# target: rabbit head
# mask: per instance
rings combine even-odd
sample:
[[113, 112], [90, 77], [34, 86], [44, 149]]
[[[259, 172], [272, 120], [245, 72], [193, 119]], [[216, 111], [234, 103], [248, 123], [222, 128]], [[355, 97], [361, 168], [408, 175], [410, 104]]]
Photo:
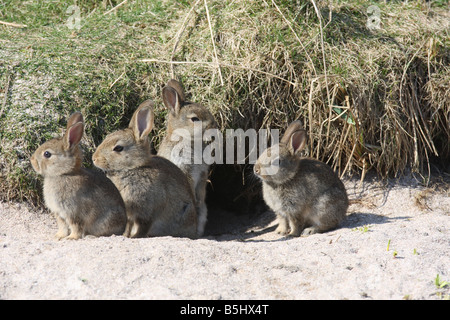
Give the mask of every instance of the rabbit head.
[[212, 114], [207, 108], [200, 104], [186, 101], [184, 91], [181, 83], [173, 79], [167, 82], [167, 84], [162, 91], [163, 100], [165, 105], [169, 111], [167, 133], [170, 137], [175, 130], [182, 129], [189, 133], [191, 137], [195, 137], [194, 131], [195, 125], [201, 123], [202, 132], [208, 129], [213, 129], [218, 127], [216, 122]]
[[106, 136], [104, 140], [99, 146], [93, 155], [93, 161], [95, 166], [105, 171], [114, 171], [131, 169], [144, 166], [149, 162], [151, 155], [150, 145], [148, 135], [153, 127], [153, 102], [150, 100], [146, 100], [139, 106], [133, 115], [128, 128], [114, 132]]
[[260, 156], [254, 166], [254, 173], [258, 176], [265, 182], [279, 184], [281, 184], [293, 178], [296, 174], [300, 159], [300, 151], [304, 148], [306, 141], [306, 132], [303, 128], [301, 122], [297, 120], [290, 124], [279, 143], [265, 150]]
[[31, 162], [32, 166], [37, 173], [43, 176], [57, 176], [74, 172], [80, 170], [82, 162], [82, 152], [79, 147], [79, 143], [83, 135], [84, 129], [84, 123], [82, 114], [80, 112], [76, 112], [70, 116], [67, 123], [67, 129], [63, 137], [51, 139], [40, 146], [34, 153], [31, 158]]

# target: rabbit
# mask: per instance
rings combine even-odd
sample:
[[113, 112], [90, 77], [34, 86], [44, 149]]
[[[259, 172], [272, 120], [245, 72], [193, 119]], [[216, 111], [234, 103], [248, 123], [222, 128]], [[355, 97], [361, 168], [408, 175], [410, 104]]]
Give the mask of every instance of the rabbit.
[[276, 214], [279, 222], [276, 232], [285, 235], [294, 236], [307, 235], [324, 232], [336, 228], [345, 217], [349, 203], [345, 187], [334, 171], [328, 165], [315, 159], [301, 158], [299, 154], [306, 144], [306, 132], [303, 128], [301, 122], [297, 120], [290, 124], [278, 145], [271, 146], [262, 153], [254, 165], [254, 172], [262, 181], [263, 197], [266, 203]]
[[105, 171], [107, 175], [114, 183], [120, 192], [125, 203], [128, 221], [124, 235], [133, 238], [152, 236], [173, 236], [193, 238], [197, 238], [197, 215], [194, 194], [188, 179], [178, 167], [167, 159], [151, 154], [150, 145], [148, 135], [153, 127], [153, 104], [152, 100], [145, 100], [137, 109], [133, 115], [128, 128], [110, 133], [98, 147], [93, 156], [94, 165]]
[[[186, 101], [185, 94], [181, 83], [171, 78], [163, 89], [162, 92], [163, 101], [169, 112], [166, 135], [163, 139], [161, 143], [157, 154], [175, 163], [190, 179], [194, 190], [198, 215], [198, 234], [203, 234], [207, 219], [207, 207], [205, 201], [207, 184], [210, 166], [203, 161], [202, 153], [205, 147], [209, 141], [204, 134], [206, 130], [213, 129], [217, 130], [218, 126], [216, 121], [211, 113], [207, 108], [200, 104]], [[196, 144], [200, 145], [202, 154], [194, 155]], [[185, 149], [190, 150], [187, 156], [180, 155], [178, 151]], [[174, 137], [178, 134], [184, 139], [181, 142]], [[196, 125], [202, 132], [193, 132]], [[194, 156], [198, 158], [202, 160], [194, 161]]]
[[74, 112], [68, 120], [67, 129], [63, 137], [50, 140], [41, 145], [34, 153], [31, 158], [31, 163], [34, 170], [44, 177], [43, 190], [44, 201], [47, 207], [55, 214], [58, 226], [57, 239], [79, 239], [88, 235], [99, 236], [120, 235], [124, 232], [127, 220], [126, 216], [125, 205], [118, 190], [114, 185], [103, 173], [91, 171], [82, 167], [82, 152], [79, 146], [84, 130], [83, 115], [79, 112]]

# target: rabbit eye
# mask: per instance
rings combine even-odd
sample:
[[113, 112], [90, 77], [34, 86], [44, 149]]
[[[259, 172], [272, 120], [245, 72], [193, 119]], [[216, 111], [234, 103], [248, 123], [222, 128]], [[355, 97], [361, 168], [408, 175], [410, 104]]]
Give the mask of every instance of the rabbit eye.
[[192, 122], [196, 122], [201, 120], [199, 118], [194, 116], [195, 117], [191, 117], [190, 119]]
[[45, 151], [43, 155], [44, 155], [45, 158], [49, 158], [53, 155], [48, 151]]
[[113, 151], [118, 152], [119, 152], [123, 151], [124, 147], [119, 145], [118, 145], [114, 147]]

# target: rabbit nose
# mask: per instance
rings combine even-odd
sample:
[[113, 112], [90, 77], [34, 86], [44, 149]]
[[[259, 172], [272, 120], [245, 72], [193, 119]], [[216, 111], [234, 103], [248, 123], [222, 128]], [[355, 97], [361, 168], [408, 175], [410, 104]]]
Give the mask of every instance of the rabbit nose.
[[260, 166], [259, 165], [255, 165], [254, 168], [254, 172], [259, 175], [260, 173]]

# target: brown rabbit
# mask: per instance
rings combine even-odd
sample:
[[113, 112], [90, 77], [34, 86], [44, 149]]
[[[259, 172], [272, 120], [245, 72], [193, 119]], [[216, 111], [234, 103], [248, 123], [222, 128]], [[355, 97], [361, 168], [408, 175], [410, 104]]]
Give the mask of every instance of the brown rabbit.
[[83, 135], [84, 127], [83, 117], [79, 111], [70, 116], [67, 125], [67, 130], [62, 138], [56, 138], [46, 142], [37, 149], [31, 158], [31, 163], [35, 171], [44, 177], [43, 195], [46, 205], [56, 216], [58, 227], [57, 239], [78, 239], [87, 235], [100, 236], [106, 236], [123, 233], [126, 225], [126, 217], [125, 206], [119, 192], [112, 182], [101, 173], [87, 170], [81, 167], [82, 159], [82, 152], [79, 147], [79, 143]]
[[299, 154], [306, 142], [306, 133], [300, 121], [295, 121], [287, 129], [279, 144], [266, 149], [258, 159], [254, 167], [255, 174], [261, 178], [263, 183], [263, 196], [266, 203], [278, 215], [279, 225], [276, 232], [293, 236], [307, 235], [319, 232], [324, 232], [337, 227], [345, 217], [348, 206], [348, 200], [346, 190], [342, 182], [331, 168], [322, 162], [313, 159], [301, 158]]
[[96, 166], [106, 171], [108, 176], [114, 183], [119, 190], [125, 203], [128, 221], [124, 236], [135, 237], [158, 236], [173, 236], [197, 238], [197, 215], [195, 207], [195, 201], [192, 189], [188, 179], [178, 167], [165, 158], [151, 155], [150, 146], [148, 135], [153, 127], [153, 103], [150, 99], [140, 105], [133, 115], [128, 128], [111, 133], [105, 139], [98, 147], [93, 156], [93, 161]]
[[[198, 215], [198, 231], [199, 235], [203, 234], [205, 225], [207, 221], [207, 207], [205, 203], [206, 189], [209, 171], [209, 165], [204, 162], [201, 154], [195, 154], [195, 144], [199, 144], [202, 152], [209, 141], [205, 140], [205, 131], [209, 129], [217, 129], [217, 124], [212, 114], [207, 108], [200, 104], [186, 101], [184, 91], [182, 85], [178, 81], [171, 79], [163, 89], [162, 94], [164, 103], [169, 111], [167, 131], [158, 151], [158, 155], [170, 160], [178, 166], [190, 179], [194, 190]], [[187, 149], [190, 150], [187, 157], [179, 154], [177, 150]], [[183, 133], [187, 136], [181, 141], [173, 137], [177, 135], [183, 136]], [[195, 132], [196, 125], [201, 130], [201, 132]], [[194, 161], [194, 157], [200, 158], [200, 161]]]

